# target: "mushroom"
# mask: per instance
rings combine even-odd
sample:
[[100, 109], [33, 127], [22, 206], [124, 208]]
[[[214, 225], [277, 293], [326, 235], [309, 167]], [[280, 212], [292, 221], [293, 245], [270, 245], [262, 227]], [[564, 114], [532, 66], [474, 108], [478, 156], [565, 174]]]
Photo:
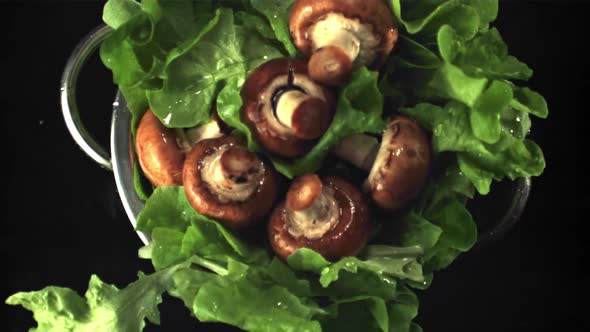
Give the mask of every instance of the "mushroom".
[[148, 110], [143, 116], [138, 126], [135, 143], [140, 166], [148, 180], [155, 186], [165, 186], [182, 185], [182, 174], [184, 161], [186, 152], [190, 150], [190, 147], [200, 140], [207, 138], [222, 136], [223, 134], [220, 128], [219, 120], [215, 119], [204, 125], [193, 128], [187, 129], [185, 134], [183, 129], [173, 129], [165, 127], [152, 111]]
[[282, 58], [272, 60], [257, 68], [248, 78], [244, 84], [241, 93], [244, 104], [241, 115], [243, 121], [252, 131], [257, 139], [269, 152], [282, 157], [294, 157], [303, 155], [312, 147], [314, 142], [328, 129], [335, 110], [335, 98], [329, 90], [310, 79], [307, 73], [307, 64], [299, 60]]
[[380, 145], [374, 137], [363, 135], [354, 135], [344, 140], [334, 149], [333, 153], [356, 166], [370, 172], [363, 186], [365, 191], [370, 192], [373, 199], [380, 207], [390, 210], [399, 209], [419, 194], [425, 185], [430, 170], [431, 158], [430, 142], [426, 134], [416, 122], [404, 116], [397, 116], [389, 119]]
[[289, 22], [289, 27], [294, 43], [303, 54], [309, 57], [310, 76], [315, 80], [324, 84], [337, 86], [343, 84], [349, 76], [353, 68], [367, 66], [373, 69], [378, 69], [386, 60], [398, 39], [398, 30], [393, 18], [391, 10], [383, 0], [296, 0], [291, 10]]
[[248, 151], [239, 138], [232, 136], [223, 136], [216, 138], [203, 140], [196, 144], [187, 156], [183, 167], [183, 182], [186, 195], [191, 205], [197, 212], [218, 220], [232, 228], [242, 228], [253, 224], [261, 220], [271, 209], [278, 191], [278, 180], [274, 169], [261, 160], [255, 153]]
[[354, 256], [364, 247], [371, 229], [369, 210], [363, 196], [353, 185], [338, 177], [329, 176], [322, 180], [318, 175], [308, 174], [296, 178], [292, 183], [287, 194], [286, 201], [280, 204], [272, 213], [268, 228], [270, 242], [275, 253], [284, 260], [296, 250], [303, 247], [313, 249], [329, 260], [336, 260], [345, 256]]

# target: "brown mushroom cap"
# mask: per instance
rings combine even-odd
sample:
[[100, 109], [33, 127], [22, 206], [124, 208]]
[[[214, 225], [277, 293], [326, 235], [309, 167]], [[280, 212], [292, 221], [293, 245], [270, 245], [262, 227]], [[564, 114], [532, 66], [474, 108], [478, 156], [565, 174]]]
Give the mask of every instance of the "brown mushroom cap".
[[[241, 112], [241, 117], [244, 122], [252, 131], [257, 140], [270, 152], [276, 155], [284, 157], [294, 157], [303, 155], [312, 147], [315, 142], [328, 128], [335, 110], [335, 99], [331, 91], [308, 78], [307, 63], [299, 60], [282, 58], [272, 60], [260, 66], [248, 77], [242, 89], [241, 94], [244, 105]], [[291, 123], [291, 128], [280, 121], [275, 108], [283, 101], [282, 97], [289, 93], [295, 95], [299, 94], [298, 98], [303, 97], [288, 119]]]
[[136, 141], [136, 149], [140, 165], [143, 172], [150, 182], [155, 186], [167, 186], [182, 185], [182, 177], [183, 165], [185, 156], [178, 144], [176, 135], [173, 129], [168, 128], [164, 126], [151, 110], [148, 110], [142, 118], [137, 129]]
[[398, 30], [393, 18], [391, 11], [384, 0], [296, 0], [291, 10], [289, 24], [290, 31], [295, 45], [301, 52], [307, 56], [311, 56], [313, 49], [312, 41], [309, 38], [309, 29], [317, 22], [331, 13], [339, 13], [347, 18], [360, 20], [361, 22], [372, 26], [373, 31], [380, 41], [376, 58], [371, 64], [366, 64], [372, 69], [376, 69], [382, 65], [389, 55], [397, 41], [398, 35]]
[[[298, 249], [303, 247], [313, 249], [329, 260], [336, 260], [345, 256], [353, 256], [359, 253], [366, 243], [371, 227], [368, 207], [361, 193], [352, 185], [339, 177], [326, 177], [323, 181], [323, 185], [333, 191], [333, 196], [338, 205], [340, 220], [319, 238], [315, 239], [310, 239], [302, 235], [297, 237], [293, 236], [289, 230], [288, 209], [285, 202], [281, 203], [273, 212], [268, 226], [269, 238], [273, 249], [280, 258], [286, 260], [288, 256]], [[315, 180], [307, 178], [311, 182], [314, 187]]]
[[398, 209], [417, 196], [423, 189], [430, 171], [431, 159], [431, 152], [430, 141], [420, 126], [413, 120], [403, 116], [397, 116], [389, 119], [385, 133], [375, 161], [368, 178], [369, 190], [374, 201], [380, 206], [386, 209]]
[[[183, 181], [186, 195], [190, 203], [197, 212], [218, 220], [232, 228], [243, 228], [259, 222], [271, 209], [278, 191], [278, 180], [274, 169], [261, 160], [254, 154], [246, 150], [241, 140], [233, 136], [225, 136], [217, 138], [204, 140], [196, 144], [187, 156], [184, 164]], [[243, 200], [236, 200], [220, 199], [220, 195], [216, 191], [216, 183], [211, 183], [205, 180], [202, 172], [205, 158], [218, 152], [221, 153], [220, 162], [223, 172], [229, 180], [238, 185], [245, 181], [252, 180], [254, 186], [251, 194]], [[241, 166], [246, 164], [253, 166], [245, 169]]]

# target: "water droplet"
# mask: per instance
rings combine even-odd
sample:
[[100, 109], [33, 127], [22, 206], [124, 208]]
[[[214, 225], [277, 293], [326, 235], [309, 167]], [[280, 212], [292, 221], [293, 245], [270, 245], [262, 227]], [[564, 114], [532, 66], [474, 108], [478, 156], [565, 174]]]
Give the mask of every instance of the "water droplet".
[[114, 107], [118, 107], [119, 106], [119, 102], [115, 101], [116, 102], [113, 102], [112, 106]]
[[520, 117], [516, 117], [516, 121], [519, 122], [521, 121]]
[[43, 125], [45, 122], [46, 121], [42, 119], [38, 121], [39, 125]]
[[[165, 120], [163, 120], [165, 124], [169, 124], [171, 119], [172, 115], [170, 112], [164, 119]], [[170, 106], [169, 107], [170, 109]]]

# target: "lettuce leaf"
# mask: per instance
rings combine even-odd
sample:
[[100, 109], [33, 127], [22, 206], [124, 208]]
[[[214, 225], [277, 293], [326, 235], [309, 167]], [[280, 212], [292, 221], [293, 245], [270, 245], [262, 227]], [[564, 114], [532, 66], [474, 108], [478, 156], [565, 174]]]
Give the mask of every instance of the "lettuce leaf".
[[152, 261], [157, 270], [185, 260], [194, 255], [224, 261], [229, 257], [240, 259], [245, 262], [264, 262], [269, 259], [264, 249], [251, 246], [226, 229], [218, 222], [196, 212], [191, 206], [186, 197], [183, 187], [173, 186], [164, 186], [157, 188], [147, 201], [145, 207], [138, 217], [137, 230], [152, 234]]
[[[141, 173], [136, 172], [134, 180], [139, 194], [148, 201], [138, 218], [137, 229], [151, 234], [152, 242], [141, 250], [142, 257], [150, 258], [157, 272], [140, 278], [121, 290], [92, 276], [85, 298], [66, 288], [51, 287], [35, 292], [19, 293], [8, 298], [7, 304], [20, 305], [34, 312], [39, 330], [141, 331], [147, 320], [159, 323], [158, 305], [164, 292], [181, 299], [198, 320], [227, 323], [251, 331], [422, 331], [413, 321], [418, 312], [418, 299], [411, 288], [426, 289], [433, 280], [433, 273], [450, 265], [460, 254], [470, 249], [477, 240], [477, 227], [465, 204], [469, 198], [489, 192], [492, 181], [540, 175], [546, 165], [541, 149], [528, 137], [532, 116], [546, 119], [549, 106], [540, 94], [509, 80], [528, 81], [533, 70], [510, 54], [498, 31], [490, 25], [498, 14], [498, 0], [388, 0], [400, 28], [400, 37], [393, 54], [380, 74], [361, 67], [338, 93], [338, 110], [328, 131], [308, 154], [293, 161], [270, 157], [277, 170], [288, 178], [321, 169], [332, 147], [345, 137], [358, 133], [379, 133], [384, 127], [384, 117], [400, 112], [414, 118], [433, 135], [434, 171], [421, 195], [399, 215], [380, 222], [381, 231], [360, 255], [330, 262], [310, 249], [299, 249], [284, 262], [271, 256], [259, 239], [253, 241], [227, 230], [218, 222], [193, 211], [181, 187], [161, 187], [154, 190], [143, 186]], [[234, 134], [245, 136], [251, 151], [266, 153], [240, 119], [241, 100], [240, 89], [248, 74], [261, 63], [277, 57], [299, 55], [290, 38], [288, 26], [289, 9], [294, 0], [195, 1], [191, 0], [110, 0], [104, 5], [103, 20], [115, 30], [100, 48], [101, 61], [113, 71], [113, 79], [123, 93], [133, 117], [132, 135], [143, 113], [149, 108], [169, 127], [190, 127], [208, 121], [214, 104], [220, 117], [235, 130]]]
[[275, 33], [276, 39], [280, 41], [290, 56], [294, 56], [297, 54], [297, 50], [294, 45], [291, 39], [291, 35], [289, 30], [288, 23], [290, 12], [290, 8], [294, 2], [294, 0], [250, 0], [251, 6], [266, 17]]
[[216, 16], [201, 33], [198, 37], [182, 47], [176, 49], [168, 55], [165, 73], [165, 78], [162, 89], [149, 91], [147, 95], [151, 107], [155, 114], [162, 120], [165, 125], [172, 127], [191, 127], [209, 121], [212, 104], [223, 83], [229, 80], [244, 80], [248, 72], [256, 67], [266, 60], [281, 56], [280, 52], [255, 31], [242, 29], [244, 28], [234, 24], [233, 12], [229, 9], [221, 9], [216, 11]]
[[[492, 180], [501, 180], [505, 178], [514, 179], [521, 177], [540, 175], [544, 171], [545, 161], [541, 149], [532, 141], [524, 138], [521, 133], [516, 132], [508, 126], [510, 122], [505, 119], [503, 123], [499, 117], [489, 120], [495, 122], [499, 129], [498, 141], [494, 144], [489, 144], [479, 139], [472, 128], [469, 116], [474, 110], [462, 104], [455, 102], [449, 102], [444, 108], [430, 104], [420, 104], [413, 108], [406, 108], [401, 111], [416, 118], [428, 128], [432, 129], [432, 144], [434, 152], [457, 152], [460, 167], [465, 176], [471, 180], [480, 194], [488, 194]], [[507, 110], [506, 117], [513, 116], [512, 122], [522, 122], [526, 114]]]
[[159, 324], [159, 313], [157, 306], [162, 300], [162, 293], [173, 285], [173, 278], [178, 271], [186, 268], [190, 265], [186, 262], [146, 276], [140, 273], [138, 280], [121, 289], [100, 280], [97, 276], [93, 275], [90, 280], [84, 299], [71, 289], [51, 286], [38, 291], [17, 293], [9, 297], [5, 302], [10, 305], [20, 305], [33, 312], [38, 325], [33, 331], [41, 332], [46, 331], [86, 331], [127, 332], [142, 331], [144, 326], [146, 317], [152, 323]]
[[[422, 268], [418, 260], [424, 251], [419, 247], [403, 248], [379, 245], [368, 246], [359, 257], [349, 257], [333, 263], [327, 261], [319, 254], [309, 249], [300, 249], [288, 258], [288, 266], [276, 258], [269, 260], [266, 251], [250, 247], [215, 222], [186, 209], [188, 202], [181, 187], [159, 187], [151, 196], [138, 221], [138, 228], [144, 231], [151, 231], [153, 242], [150, 246], [152, 261], [158, 270], [189, 259], [207, 272], [196, 270], [180, 271], [175, 278], [175, 286], [168, 293], [182, 299], [200, 321], [224, 322], [252, 331], [267, 331], [270, 327], [275, 331], [317, 331], [321, 327], [332, 326], [337, 323], [338, 312], [347, 312], [350, 306], [366, 305], [373, 306], [370, 323], [382, 328], [390, 325], [387, 306], [395, 301], [398, 284], [404, 280], [423, 281]], [[179, 213], [183, 218], [165, 218]]]
[[[101, 46], [101, 59], [113, 73], [113, 78], [127, 98], [126, 91], [138, 87], [143, 90], [151, 108], [161, 121], [170, 127], [191, 127], [209, 120], [211, 107], [217, 94], [228, 81], [243, 82], [248, 72], [267, 60], [285, 55], [276, 42], [276, 36], [264, 31], [273, 31], [270, 24], [249, 13], [225, 8], [215, 10], [214, 5], [210, 2], [183, 0], [171, 2], [155, 0], [143, 0], [140, 6], [124, 0], [110, 0], [105, 6], [105, 21], [116, 29]], [[132, 109], [136, 117], [146, 111]], [[273, 20], [275, 30], [279, 29], [277, 20]], [[265, 11], [270, 15], [277, 12]]]

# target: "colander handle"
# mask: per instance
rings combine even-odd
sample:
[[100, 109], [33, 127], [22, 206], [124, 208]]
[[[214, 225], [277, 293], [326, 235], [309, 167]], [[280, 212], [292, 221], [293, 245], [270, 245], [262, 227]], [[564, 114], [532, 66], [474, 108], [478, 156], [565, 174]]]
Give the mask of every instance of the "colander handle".
[[60, 88], [60, 98], [62, 111], [66, 125], [72, 137], [77, 144], [86, 154], [100, 165], [108, 170], [112, 170], [112, 164], [109, 152], [102, 146], [90, 135], [81, 121], [76, 98], [76, 86], [79, 73], [82, 67], [90, 56], [113, 30], [109, 27], [103, 24], [94, 29], [79, 42], [70, 56], [67, 62], [62, 76]]

